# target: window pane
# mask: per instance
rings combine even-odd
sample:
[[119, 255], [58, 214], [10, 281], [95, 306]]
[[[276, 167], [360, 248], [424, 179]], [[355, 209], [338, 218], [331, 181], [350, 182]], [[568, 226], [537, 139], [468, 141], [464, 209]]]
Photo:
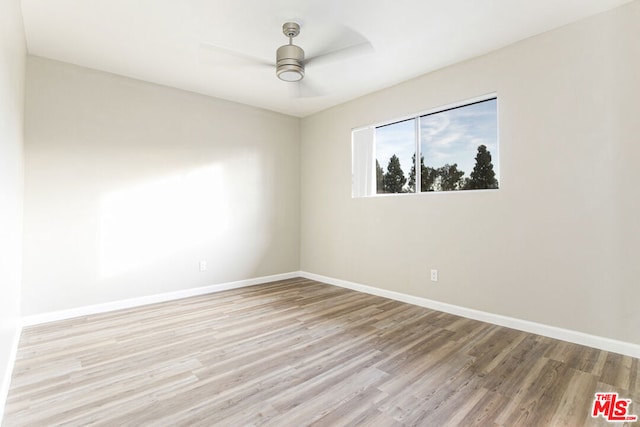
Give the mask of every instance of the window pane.
[[416, 118], [379, 127], [375, 129], [376, 168], [376, 193], [396, 193], [415, 192], [415, 186], [410, 187], [410, 175], [413, 169], [413, 158], [416, 147], [415, 128]]
[[468, 189], [481, 189], [498, 188], [499, 178], [498, 144], [497, 135], [497, 99], [492, 99], [431, 114], [420, 117], [421, 173], [421, 191], [450, 191]]
[[353, 176], [352, 189], [352, 197], [359, 197], [370, 196], [376, 193], [376, 181], [374, 163], [374, 154], [375, 150], [374, 141], [374, 127], [369, 127], [352, 131], [352, 172]]

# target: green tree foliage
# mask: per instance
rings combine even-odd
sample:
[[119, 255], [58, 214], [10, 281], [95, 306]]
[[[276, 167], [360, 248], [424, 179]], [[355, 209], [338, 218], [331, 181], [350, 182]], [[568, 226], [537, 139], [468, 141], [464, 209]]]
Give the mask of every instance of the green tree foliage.
[[400, 162], [398, 157], [394, 154], [390, 159], [387, 168], [387, 172], [388, 173], [384, 174], [383, 183], [384, 193], [399, 193], [403, 192], [404, 186], [407, 180], [401, 167]]
[[495, 177], [495, 173], [493, 169], [491, 153], [487, 149], [486, 145], [480, 145], [475, 159], [476, 163], [468, 181], [464, 189], [493, 189], [498, 188], [498, 182]]
[[421, 192], [434, 191], [435, 189], [435, 184], [438, 177], [438, 170], [434, 168], [426, 166], [422, 169], [421, 174]]
[[[420, 163], [421, 176], [420, 188], [422, 192], [439, 190], [440, 191], [450, 191], [476, 189], [497, 189], [499, 184], [494, 173], [491, 154], [485, 145], [479, 145], [475, 159], [476, 163], [470, 177], [465, 177], [465, 172], [458, 169], [457, 163], [444, 165], [439, 168], [425, 166], [423, 156], [421, 156]], [[415, 152], [412, 158], [412, 164], [408, 179], [405, 176], [400, 164], [399, 158], [394, 154], [390, 159], [385, 174], [377, 159], [376, 161], [376, 183], [377, 193], [393, 193], [416, 192], [416, 177]]]
[[464, 182], [463, 177], [465, 173], [462, 171], [458, 170], [456, 162], [452, 165], [446, 164], [436, 170], [440, 179], [439, 183], [441, 191], [450, 191], [459, 190], [463, 188], [463, 184]]
[[[409, 192], [415, 192], [416, 177], [415, 158], [415, 152], [412, 157], [412, 164], [409, 175], [408, 180], [408, 186]], [[423, 167], [423, 164], [424, 158], [425, 157], [421, 156], [421, 167]]]
[[469, 177], [464, 177], [461, 182], [461, 189], [465, 190], [469, 189], [470, 184], [470, 180], [471, 181]]
[[384, 193], [384, 172], [377, 159], [376, 160], [376, 189], [377, 193]]
[[[420, 162], [421, 178], [421, 183], [420, 187], [422, 192], [429, 191], [434, 191], [434, 187], [437, 176], [437, 170], [433, 168], [424, 165], [424, 156], [421, 156]], [[408, 182], [408, 187], [411, 192], [416, 192], [416, 178], [415, 157], [415, 153], [412, 157], [412, 167], [410, 171]]]

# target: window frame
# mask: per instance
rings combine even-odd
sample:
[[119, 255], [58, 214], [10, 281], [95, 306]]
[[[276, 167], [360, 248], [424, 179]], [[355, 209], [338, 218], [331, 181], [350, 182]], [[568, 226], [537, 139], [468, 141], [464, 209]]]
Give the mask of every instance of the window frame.
[[[421, 146], [420, 118], [460, 108], [495, 99], [496, 103], [496, 145], [499, 154], [500, 143], [499, 139], [499, 104], [497, 91], [447, 104], [392, 119], [379, 122], [369, 125], [352, 128], [352, 198], [397, 196], [423, 194], [454, 193], [459, 193], [495, 191], [499, 190], [502, 182], [500, 177], [500, 187], [493, 189], [482, 189], [434, 191], [421, 191], [421, 175], [420, 158], [422, 153]], [[358, 177], [356, 173], [356, 149], [355, 136], [357, 132], [361, 132], [367, 130], [373, 134], [373, 138], [370, 142], [373, 146], [372, 152], [368, 154], [373, 157], [373, 166], [369, 169], [373, 168], [373, 177], [368, 177], [366, 187], [371, 187], [368, 181], [372, 179], [375, 185], [375, 166], [376, 152], [375, 129], [410, 120], [414, 120], [415, 132], [414, 142], [416, 155], [414, 165], [416, 175], [415, 178], [415, 191], [411, 192], [391, 193], [377, 193], [375, 186], [372, 192], [364, 194], [357, 191], [355, 187], [358, 182]], [[493, 163], [499, 167], [500, 156], [498, 155], [497, 162]]]

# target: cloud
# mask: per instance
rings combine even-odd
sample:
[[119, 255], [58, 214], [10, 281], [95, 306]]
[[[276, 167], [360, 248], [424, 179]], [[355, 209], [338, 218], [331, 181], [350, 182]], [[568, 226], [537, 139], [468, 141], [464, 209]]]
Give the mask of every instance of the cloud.
[[428, 116], [428, 120], [424, 120], [424, 117], [420, 122], [420, 128], [421, 135], [428, 137], [436, 137], [440, 134], [448, 129], [450, 125], [450, 120], [448, 116], [444, 115], [434, 115]]

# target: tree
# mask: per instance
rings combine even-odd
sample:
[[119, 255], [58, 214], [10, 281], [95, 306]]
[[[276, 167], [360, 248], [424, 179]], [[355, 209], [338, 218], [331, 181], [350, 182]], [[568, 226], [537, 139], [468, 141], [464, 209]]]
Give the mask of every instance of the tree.
[[421, 192], [434, 191], [435, 189], [435, 184], [438, 177], [438, 170], [434, 168], [427, 166], [422, 170], [421, 179]]
[[384, 176], [383, 180], [383, 184], [384, 192], [389, 193], [399, 193], [403, 192], [403, 189], [406, 182], [406, 178], [400, 164], [399, 158], [395, 154], [390, 158], [387, 169], [387, 172]]
[[[420, 181], [421, 192], [429, 191], [433, 191], [435, 182], [437, 177], [437, 170], [431, 167], [424, 166], [424, 156], [421, 156], [420, 163], [421, 177]], [[412, 167], [409, 175], [408, 186], [411, 191], [414, 192], [416, 191], [416, 180], [415, 157], [415, 153], [412, 157]]]
[[448, 191], [459, 190], [463, 188], [463, 177], [465, 172], [457, 169], [457, 164], [455, 163], [451, 165], [446, 164], [437, 170], [440, 180], [440, 190], [444, 191]]
[[376, 189], [377, 193], [384, 193], [384, 172], [377, 159], [376, 160]]
[[462, 179], [460, 186], [461, 186], [460, 188], [464, 190], [470, 189], [470, 182], [472, 180], [468, 177], [466, 177]]
[[493, 189], [498, 188], [498, 182], [495, 177], [495, 173], [493, 169], [491, 153], [487, 149], [486, 145], [479, 145], [477, 154], [475, 158], [476, 162], [473, 170], [470, 175], [470, 178], [465, 185], [465, 189]]
[[[415, 152], [412, 157], [412, 165], [410, 171], [408, 180], [408, 184], [407, 184], [410, 191], [411, 192], [415, 192], [416, 177], [415, 158]], [[421, 156], [421, 170], [423, 166], [424, 168], [424, 158], [425, 157]]]

